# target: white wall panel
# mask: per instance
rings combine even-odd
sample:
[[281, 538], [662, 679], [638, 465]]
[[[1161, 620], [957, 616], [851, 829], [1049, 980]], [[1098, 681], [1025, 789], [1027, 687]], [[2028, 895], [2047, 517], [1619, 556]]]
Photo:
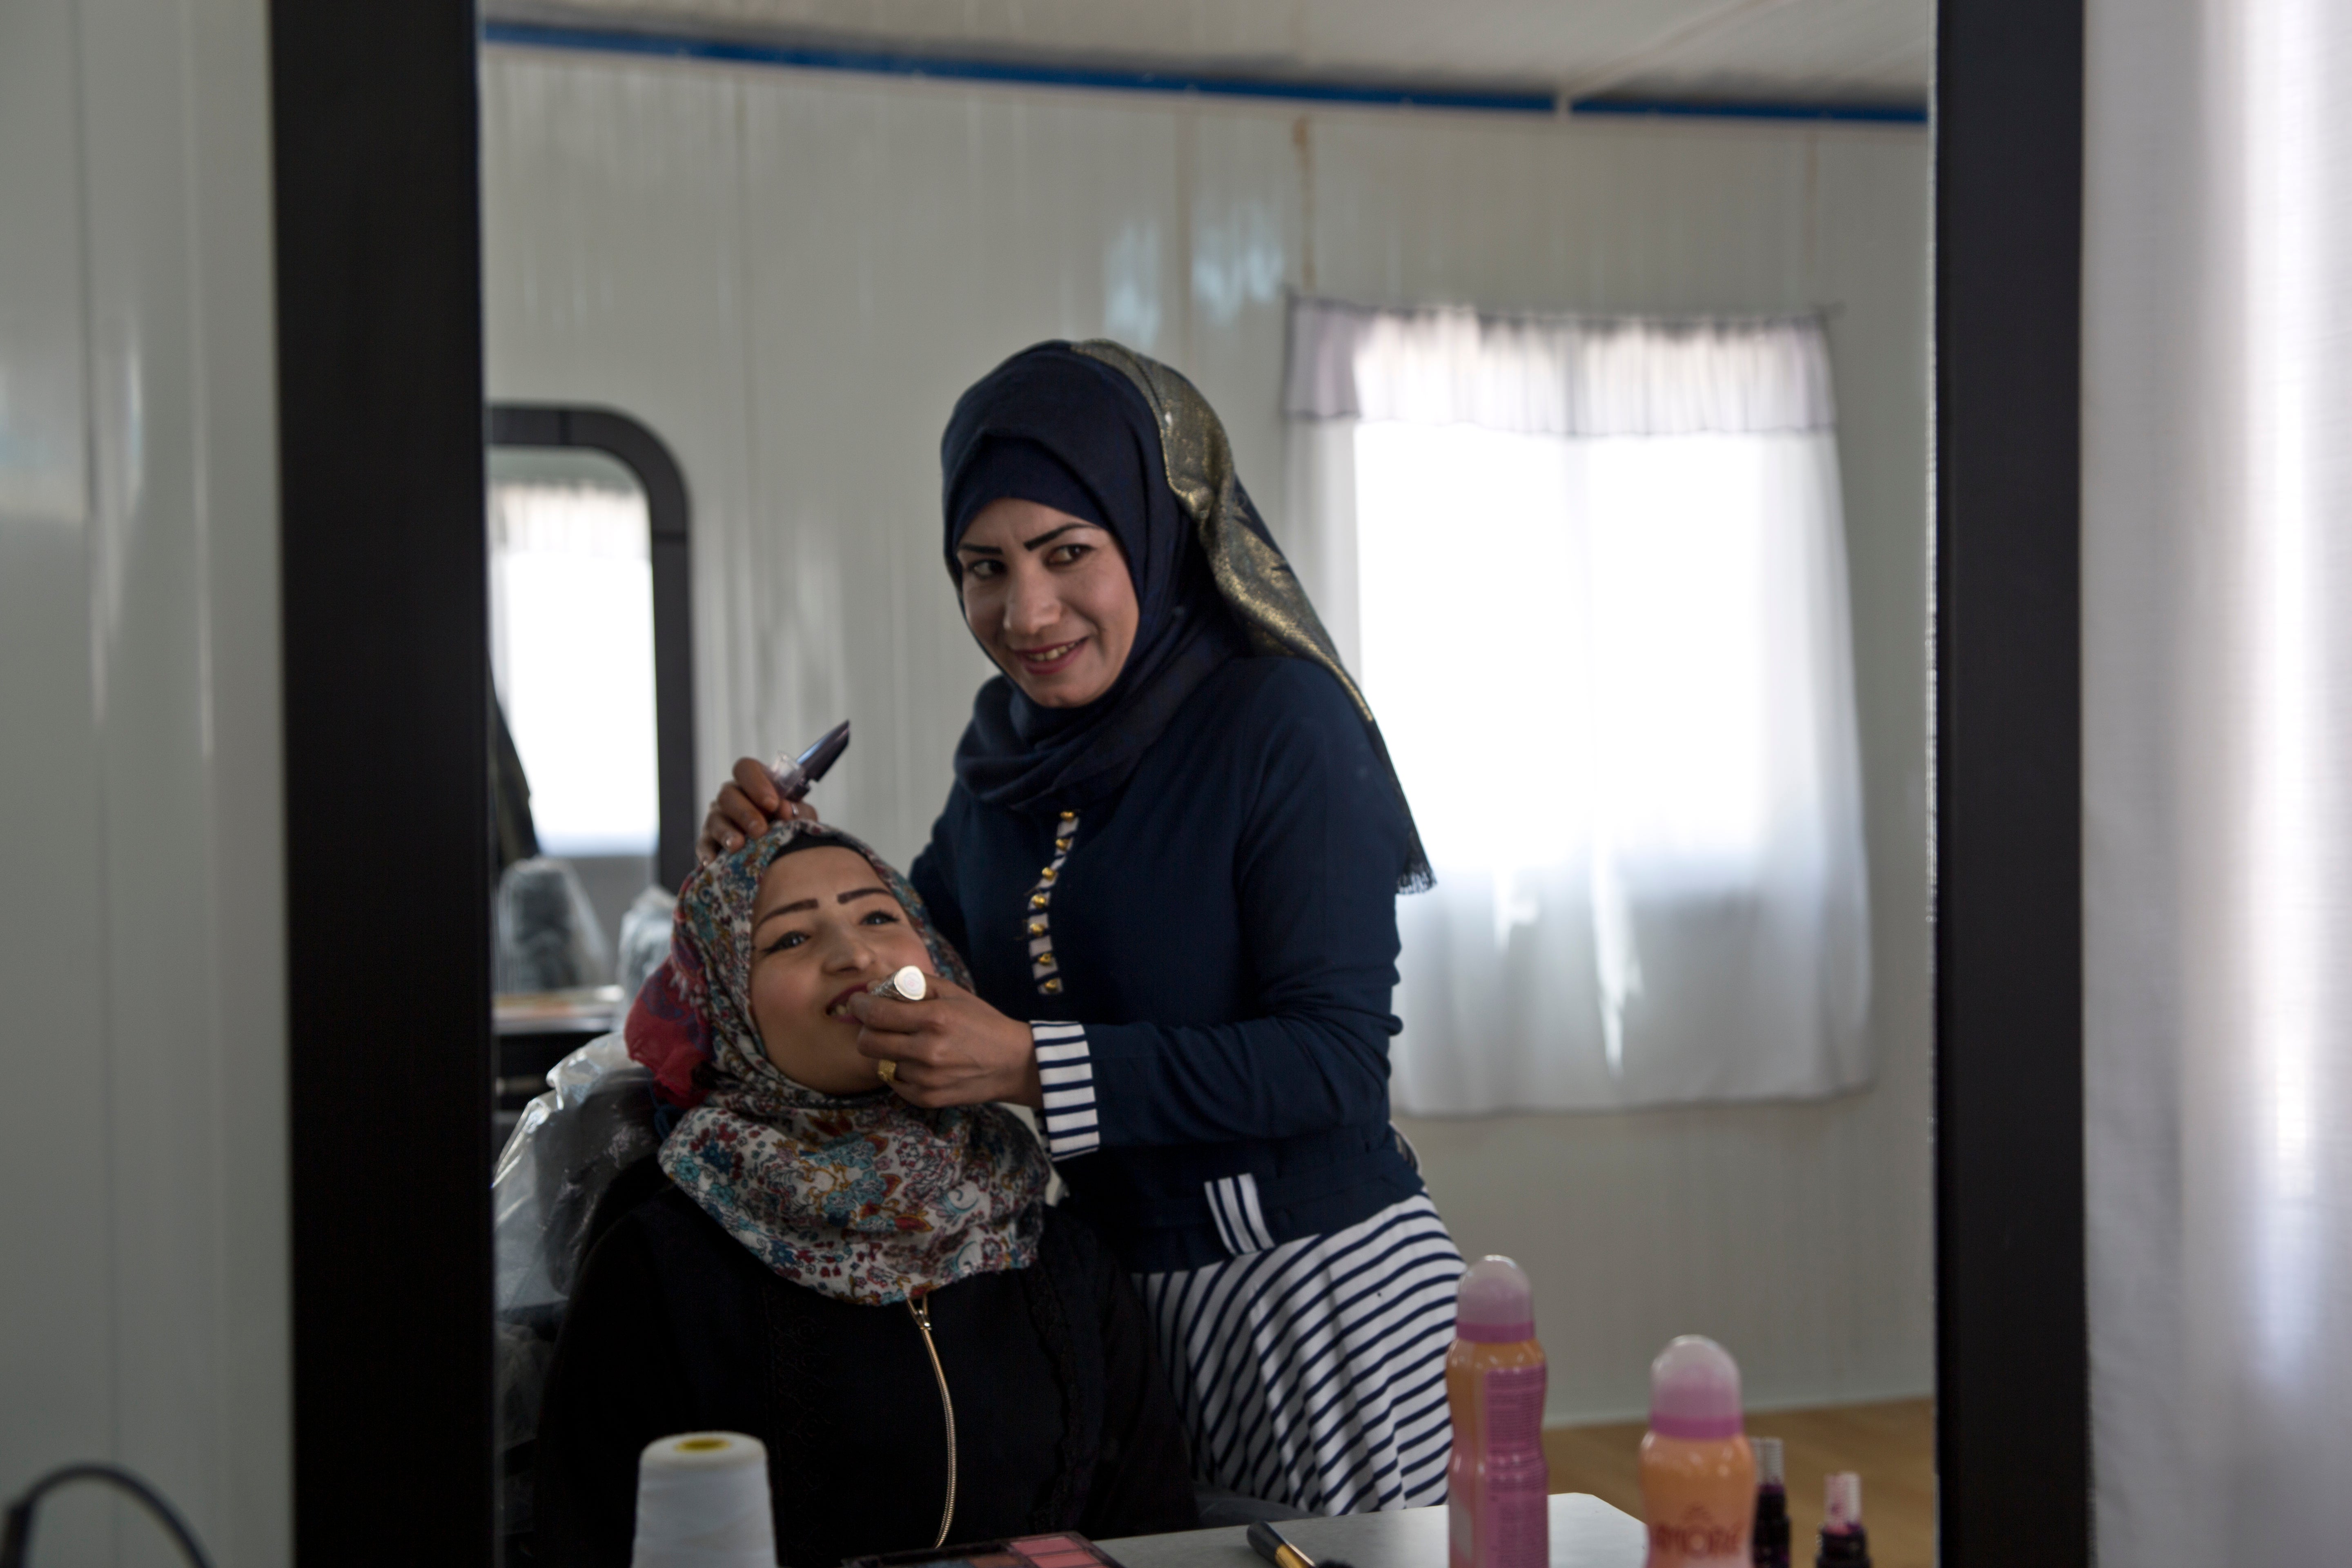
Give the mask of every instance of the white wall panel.
[[[256, 0], [202, 0], [161, 11], [124, 0], [30, 0], [0, 11], [0, 843], [9, 909], [0, 919], [1, 1037], [12, 1082], [0, 1154], [6, 1192], [0, 1319], [12, 1326], [0, 1367], [0, 1491], [69, 1458], [113, 1458], [142, 1471], [176, 1499], [224, 1562], [284, 1563], [291, 1547], [274, 434], [265, 8]], [[171, 1562], [151, 1527], [92, 1496], [68, 1498], [42, 1529], [41, 1553], [68, 1561]]]
[[669, 445], [684, 473], [694, 519], [698, 731], [702, 774], [713, 784], [725, 773], [728, 738], [745, 733], [737, 690], [753, 673], [727, 640], [732, 542], [756, 535], [749, 454], [757, 438], [741, 294], [754, 260], [742, 247], [741, 91], [731, 76], [668, 66], [593, 73], [524, 58], [500, 55], [481, 103], [484, 226], [485, 350], [493, 399], [584, 403], [615, 406], [646, 423]]
[[2086, 1244], [2096, 1541], [2102, 1563], [2171, 1568], [2220, 1562], [2327, 1562], [2346, 1554], [2342, 1483], [2352, 1464], [2352, 1344], [2343, 1333], [2352, 1279], [2352, 920], [2344, 868], [2352, 862], [2352, 647], [2343, 611], [2352, 594], [2352, 112], [2341, 87], [2352, 57], [2352, 11], [2333, 0], [2096, 0], [2088, 6], [2083, 321], [2083, 788]]
[[[65, 1458], [111, 1452], [115, 1428], [108, 1208], [111, 1197], [102, 901], [92, 862], [99, 832], [98, 738], [90, 710], [88, 454], [72, 0], [25, 0], [0, 11], [0, 969], [8, 1000], [0, 1042], [10, 1086], [0, 1100], [0, 1225], [12, 1255], [28, 1263], [0, 1269], [0, 1321], [10, 1325], [0, 1378], [0, 1492], [13, 1494], [37, 1471]], [[44, 1546], [77, 1561], [100, 1561], [110, 1516], [92, 1500], [58, 1508]]]
[[939, 556], [938, 436], [957, 393], [1000, 358], [1041, 337], [1114, 334], [1170, 360], [1197, 380], [1229, 425], [1244, 479], [1280, 534], [1290, 442], [1279, 412], [1285, 291], [1506, 307], [1731, 311], [1829, 307], [1842, 408], [1877, 972], [1873, 1020], [1883, 1073], [1870, 1091], [1830, 1103], [1601, 1117], [1416, 1123], [1433, 1189], [1467, 1248], [1513, 1251], [1535, 1273], [1553, 1366], [1555, 1418], [1622, 1415], [1641, 1404], [1647, 1359], [1671, 1333], [1705, 1329], [1743, 1355], [1757, 1399], [1785, 1404], [1922, 1393], [1931, 1381], [1925, 743], [1927, 143], [1916, 131], [1557, 122], [970, 87], [493, 48], [484, 64], [491, 393], [612, 404], [647, 420], [678, 448], [695, 494], [698, 763], [708, 787], [739, 752], [794, 746], [846, 715], [859, 738], [818, 804], [902, 861], [924, 842], [983, 662], [961, 627]]
[[1311, 201], [1313, 121], [1297, 115], [1187, 113], [1179, 121], [1189, 280], [1181, 340], [1171, 347], [1172, 361], [1201, 384], [1228, 426], [1239, 474], [1261, 510], [1276, 529], [1284, 524], [1287, 431], [1279, 413], [1286, 331], [1286, 294], [1299, 286]]

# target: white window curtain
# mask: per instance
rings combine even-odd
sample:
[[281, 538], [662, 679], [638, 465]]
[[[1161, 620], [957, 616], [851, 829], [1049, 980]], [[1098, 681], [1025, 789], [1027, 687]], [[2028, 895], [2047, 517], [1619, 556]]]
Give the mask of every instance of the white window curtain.
[[1412, 1114], [1591, 1109], [1826, 1095], [1866, 1083], [1870, 956], [1845, 563], [1828, 354], [1820, 321], [1502, 317], [1458, 310], [1385, 310], [1298, 300], [1291, 321], [1292, 514], [1300, 563], [1376, 707], [1440, 881], [1433, 893], [1402, 900], [1395, 1099]]

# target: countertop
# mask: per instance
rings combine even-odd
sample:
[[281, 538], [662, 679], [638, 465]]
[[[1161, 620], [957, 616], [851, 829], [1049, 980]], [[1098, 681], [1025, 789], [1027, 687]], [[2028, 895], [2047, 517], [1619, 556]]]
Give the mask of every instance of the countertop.
[[[1276, 1528], [1318, 1563], [1342, 1560], [1355, 1568], [1446, 1568], [1446, 1509], [1441, 1505], [1410, 1510], [1283, 1521]], [[1638, 1521], [1590, 1494], [1564, 1493], [1549, 1497], [1549, 1568], [1641, 1568], [1645, 1559], [1646, 1531]], [[1242, 1526], [1102, 1542], [1103, 1548], [1126, 1568], [1267, 1568], [1249, 1547]]]

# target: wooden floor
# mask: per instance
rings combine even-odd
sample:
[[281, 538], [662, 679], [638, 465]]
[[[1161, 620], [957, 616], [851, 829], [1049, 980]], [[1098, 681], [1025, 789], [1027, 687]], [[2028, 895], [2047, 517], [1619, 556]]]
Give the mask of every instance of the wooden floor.
[[[1749, 1436], [1779, 1436], [1784, 1443], [1792, 1531], [1792, 1562], [1800, 1566], [1812, 1563], [1826, 1474], [1851, 1469], [1862, 1475], [1864, 1509], [1875, 1568], [1934, 1568], [1934, 1489], [1932, 1401], [1917, 1400], [1752, 1414], [1746, 1420]], [[1636, 1455], [1644, 1426], [1638, 1423], [1547, 1429], [1544, 1436], [1552, 1490], [1591, 1492], [1638, 1518], [1643, 1514]]]

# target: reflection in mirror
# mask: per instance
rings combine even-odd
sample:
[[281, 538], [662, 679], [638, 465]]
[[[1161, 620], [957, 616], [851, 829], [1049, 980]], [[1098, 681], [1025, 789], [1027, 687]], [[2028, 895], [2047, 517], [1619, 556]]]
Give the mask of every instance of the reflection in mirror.
[[[811, 803], [907, 869], [973, 967], [979, 1000], [1055, 1079], [1037, 1093], [1048, 1153], [1142, 1289], [1207, 1484], [1316, 1510], [1409, 1500], [1325, 1484], [1318, 1454], [1264, 1467], [1201, 1389], [1257, 1347], [1166, 1281], [1186, 1269], [1250, 1270], [1322, 1238], [1286, 1142], [1150, 1126], [1182, 1085], [1210, 1094], [1226, 1029], [1264, 1028], [1229, 1056], [1269, 1120], [1340, 1097], [1349, 1025], [1313, 1032], [1307, 1087], [1251, 1078], [1301, 1004], [1252, 992], [1279, 946], [1330, 912], [1244, 899], [1115, 953], [1120, 921], [1174, 909], [1201, 862], [1227, 893], [1246, 884], [1229, 845], [1150, 867], [1131, 840], [1187, 813], [1150, 795], [1171, 753], [1233, 763], [1249, 715], [1234, 701], [1099, 800], [1056, 800], [1020, 840], [955, 760], [991, 667], [942, 557], [941, 435], [961, 394], [1032, 342], [1110, 337], [1181, 374], [1220, 417], [1238, 477], [1376, 713], [1436, 876], [1365, 949], [1378, 1088], [1360, 1117], [1373, 1178], [1335, 1182], [1341, 1207], [1386, 1181], [1431, 1206], [1464, 1255], [1509, 1254], [1532, 1281], [1551, 1481], [1635, 1514], [1650, 1360], [1675, 1334], [1711, 1335], [1739, 1359], [1755, 1435], [1784, 1438], [1790, 1521], [1808, 1555], [1830, 1471], [1863, 1473], [1878, 1562], [1926, 1568], [1932, 1519], [1926, 607], [1928, 150], [1921, 110], [1933, 18], [1924, 6], [1875, 5], [1867, 38], [1808, 0], [1688, 37], [1632, 5], [1578, 7], [1665, 41], [1616, 61], [1561, 8], [1494, 0], [1523, 46], [1454, 60], [1455, 97], [1188, 92], [1108, 70], [1085, 92], [993, 60], [988, 80], [864, 71], [820, 50], [729, 37], [724, 58], [539, 22], [494, 24], [483, 69], [486, 284], [492, 388], [658, 410], [697, 489], [703, 684], [697, 814], [736, 759], [793, 751], [845, 717], [860, 739]], [[1773, 79], [1790, 96], [1915, 99], [1817, 121], [1713, 111], [1643, 119], [1503, 86], [1522, 71], [1610, 85]], [[1187, 1177], [1162, 1195], [1203, 1251], [1176, 1258], [1088, 1179], [1143, 1147]], [[1004, 460], [969, 502], [1012, 500], [1085, 521], [1090, 487]], [[1388, 1406], [1412, 1468], [1443, 1446], [1446, 1409], [1433, 1382]], [[1076, 611], [1149, 645], [1150, 564], [1123, 539], [1134, 597], [1086, 598]], [[1162, 980], [1243, 931], [1232, 1009]], [[1105, 50], [1174, 48], [1137, 6], [1091, 12]], [[1156, 1079], [1120, 1077], [1171, 1025], [1202, 1048]], [[1381, 1405], [1354, 1364], [1326, 1369], [1338, 1422]], [[1222, 773], [1182, 803], [1289, 797]], [[1426, 1263], [1444, 1338], [1453, 1264], [1399, 1249], [1406, 1274]], [[992, 539], [1014, 587], [1046, 583], [1008, 539]], [[563, 1310], [562, 1259], [531, 1282], [536, 1310]], [[1420, 1275], [1381, 1301], [1417, 1333]], [[1432, 67], [1391, 36], [1391, 72]], [[1272, 724], [1255, 758], [1308, 731]], [[1008, 646], [1051, 650], [1045, 620]], [[1122, 407], [1114, 378], [1080, 401]]]
[[496, 700], [494, 761], [500, 870], [496, 913], [494, 981], [501, 1035], [552, 1025], [563, 1035], [608, 1029], [625, 984], [615, 967], [615, 942], [632, 906], [651, 885], [657, 835], [653, 592], [647, 500], [634, 473], [611, 456], [588, 449], [491, 447], [488, 459], [491, 662]]
[[655, 1140], [643, 1074], [629, 1064], [615, 1035], [626, 1001], [667, 952], [673, 898], [661, 885], [662, 805], [661, 762], [691, 735], [691, 717], [662, 707], [689, 700], [682, 582], [686, 561], [686, 489], [665, 447], [645, 426], [610, 410], [506, 405], [492, 409], [493, 444], [487, 454], [494, 836], [499, 871], [492, 926], [497, 1058], [494, 1136], [501, 1151], [493, 1176], [499, 1552], [508, 1561], [529, 1561], [536, 1415], [562, 1308], [584, 1253], [593, 1204], [612, 1174], [642, 1164]]
[[492, 665], [499, 701], [530, 786], [530, 808], [541, 852], [569, 859], [592, 887], [625, 898], [650, 880], [656, 836], [653, 605], [649, 521], [645, 493], [629, 469], [608, 455], [585, 449], [492, 448], [488, 454]]

